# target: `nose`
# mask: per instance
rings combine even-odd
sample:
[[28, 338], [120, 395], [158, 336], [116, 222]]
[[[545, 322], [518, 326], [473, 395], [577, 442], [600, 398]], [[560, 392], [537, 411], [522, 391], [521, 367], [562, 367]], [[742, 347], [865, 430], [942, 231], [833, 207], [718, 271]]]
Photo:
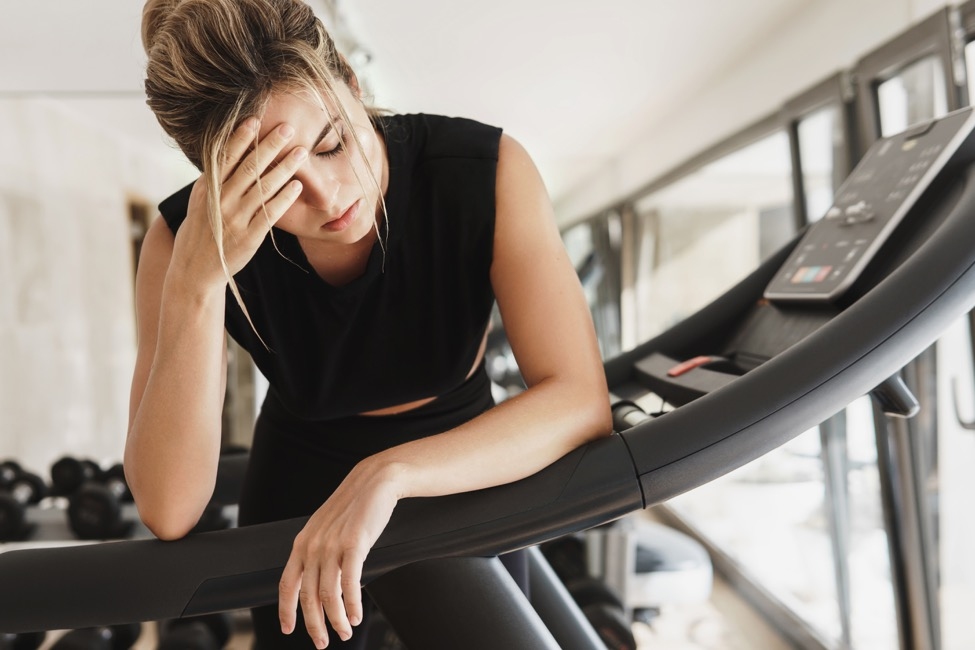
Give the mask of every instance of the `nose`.
[[317, 170], [313, 170], [306, 161], [294, 174], [294, 178], [302, 182], [302, 189], [298, 200], [315, 210], [331, 213], [338, 206], [339, 198], [340, 182], [331, 174]]

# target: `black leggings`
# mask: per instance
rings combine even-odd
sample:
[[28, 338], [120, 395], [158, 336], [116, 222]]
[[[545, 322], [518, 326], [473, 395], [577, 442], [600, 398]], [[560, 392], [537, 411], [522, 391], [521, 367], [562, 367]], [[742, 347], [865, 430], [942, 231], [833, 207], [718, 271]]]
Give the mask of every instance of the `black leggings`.
[[[292, 418], [271, 395], [266, 399], [256, 425], [254, 438], [240, 502], [239, 523], [243, 526], [310, 515], [315, 512], [361, 459], [395, 445], [445, 431], [471, 419], [492, 406], [489, 381], [482, 366], [465, 384], [449, 394], [410, 412], [389, 416], [358, 416], [331, 421], [309, 422]], [[256, 650], [310, 649], [315, 647], [305, 629], [300, 607], [294, 632], [286, 636], [281, 633], [277, 604], [251, 609]], [[329, 626], [329, 648], [363, 649], [373, 603], [363, 594], [364, 617], [350, 641], [343, 643]], [[527, 557], [523, 551], [501, 557], [521, 588], [527, 591]]]

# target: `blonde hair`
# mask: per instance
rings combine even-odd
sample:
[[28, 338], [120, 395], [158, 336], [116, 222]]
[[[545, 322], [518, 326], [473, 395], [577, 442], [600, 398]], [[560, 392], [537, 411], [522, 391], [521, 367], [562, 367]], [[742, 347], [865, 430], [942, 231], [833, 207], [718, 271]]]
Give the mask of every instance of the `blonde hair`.
[[[142, 40], [148, 58], [145, 83], [147, 102], [163, 129], [204, 176], [208, 198], [208, 214], [220, 257], [232, 291], [246, 318], [251, 320], [226, 263], [223, 248], [223, 220], [220, 208], [220, 170], [226, 144], [243, 119], [262, 115], [274, 91], [302, 90], [317, 100], [331, 122], [332, 117], [325, 109], [326, 97], [335, 106], [349, 130], [361, 157], [366, 161], [363, 146], [336, 91], [340, 82], [351, 88], [357, 86], [354, 73], [311, 8], [300, 0], [148, 0], [143, 9]], [[381, 111], [365, 107], [374, 123]], [[367, 162], [374, 185], [380, 185]]]

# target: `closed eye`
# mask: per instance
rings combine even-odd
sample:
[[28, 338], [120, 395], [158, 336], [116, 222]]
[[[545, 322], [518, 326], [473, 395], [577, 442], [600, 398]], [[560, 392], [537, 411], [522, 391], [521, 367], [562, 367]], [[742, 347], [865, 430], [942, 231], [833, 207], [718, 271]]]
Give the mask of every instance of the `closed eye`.
[[345, 145], [344, 140], [344, 134], [342, 134], [335, 147], [329, 150], [316, 152], [315, 155], [321, 158], [328, 158], [333, 157], [339, 155], [342, 151]]

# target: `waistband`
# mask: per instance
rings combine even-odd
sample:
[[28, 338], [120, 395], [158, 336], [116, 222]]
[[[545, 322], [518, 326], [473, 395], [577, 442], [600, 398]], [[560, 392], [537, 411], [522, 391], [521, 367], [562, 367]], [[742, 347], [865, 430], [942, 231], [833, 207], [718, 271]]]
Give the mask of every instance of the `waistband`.
[[291, 439], [314, 452], [365, 457], [399, 444], [446, 431], [472, 419], [494, 406], [490, 381], [483, 361], [468, 379], [454, 389], [417, 408], [390, 415], [357, 415], [333, 419], [311, 420], [296, 417], [287, 410], [273, 392], [269, 390], [256, 424], [255, 435], [278, 435]]

